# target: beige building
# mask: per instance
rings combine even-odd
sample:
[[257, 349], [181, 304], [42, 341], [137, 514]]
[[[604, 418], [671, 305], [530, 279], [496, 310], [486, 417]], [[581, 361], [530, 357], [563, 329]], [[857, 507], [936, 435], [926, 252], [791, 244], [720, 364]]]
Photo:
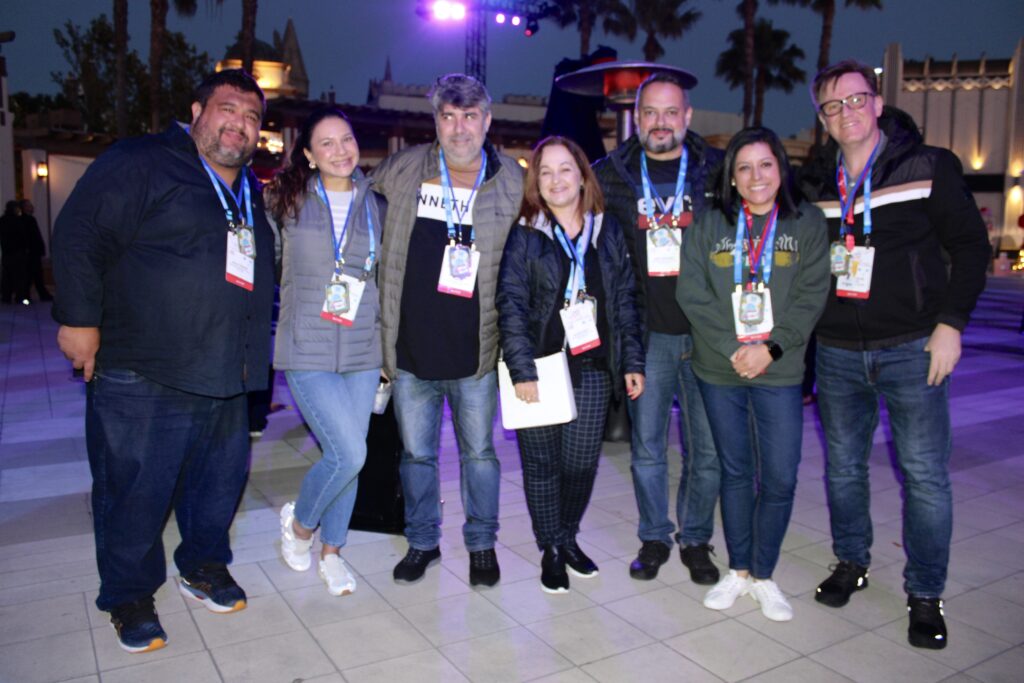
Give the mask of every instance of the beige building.
[[1003, 250], [1020, 250], [1024, 241], [1024, 231], [1019, 224], [1024, 208], [1021, 178], [1024, 170], [1024, 41], [1022, 37], [1011, 58], [988, 58], [984, 54], [977, 58], [961, 59], [955, 54], [945, 61], [926, 57], [923, 61], [904, 58], [899, 43], [890, 44], [884, 53], [881, 91], [885, 101], [909, 113], [919, 125], [927, 144], [949, 148], [957, 155], [963, 164], [967, 182], [990, 227], [990, 238]]

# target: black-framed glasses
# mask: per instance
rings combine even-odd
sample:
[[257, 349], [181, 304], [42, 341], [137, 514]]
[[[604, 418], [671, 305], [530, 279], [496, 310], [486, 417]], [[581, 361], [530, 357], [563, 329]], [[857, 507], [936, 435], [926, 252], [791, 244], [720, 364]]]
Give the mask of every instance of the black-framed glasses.
[[874, 96], [874, 93], [866, 92], [858, 92], [841, 99], [827, 101], [819, 105], [819, 110], [824, 116], [831, 117], [838, 115], [842, 110], [845, 105], [853, 110], [863, 109], [869, 98]]

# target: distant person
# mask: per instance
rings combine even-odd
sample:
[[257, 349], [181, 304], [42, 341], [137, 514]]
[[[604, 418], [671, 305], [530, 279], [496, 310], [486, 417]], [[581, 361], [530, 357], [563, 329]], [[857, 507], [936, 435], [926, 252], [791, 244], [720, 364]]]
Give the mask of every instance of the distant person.
[[27, 276], [27, 267], [29, 250], [28, 241], [22, 218], [20, 203], [16, 200], [11, 200], [6, 203], [3, 215], [0, 218], [0, 267], [0, 301], [4, 304], [16, 303], [28, 303], [29, 287]]
[[720, 210], [706, 212], [684, 236], [682, 271], [678, 281], [678, 301], [693, 325], [693, 362], [722, 467], [721, 507], [730, 571], [706, 595], [702, 604], [713, 610], [729, 609], [740, 596], [750, 594], [767, 619], [786, 622], [794, 617], [791, 605], [772, 578], [792, 511], [802, 446], [803, 424], [802, 384], [806, 343], [823, 308], [828, 289], [828, 253], [823, 212], [808, 203], [797, 206], [792, 198], [789, 161], [777, 134], [759, 127], [740, 130], [727, 146], [719, 192]]
[[903, 540], [907, 561], [903, 574], [909, 614], [908, 640], [914, 646], [940, 650], [948, 644], [942, 597], [947, 574], [952, 528], [952, 502], [948, 463], [951, 450], [949, 379], [961, 355], [961, 334], [983, 288], [990, 249], [984, 225], [956, 157], [948, 150], [924, 145], [916, 124], [902, 111], [884, 107], [873, 68], [847, 59], [818, 72], [812, 87], [818, 114], [832, 141], [803, 169], [804, 194], [824, 210], [828, 221], [832, 286], [824, 313], [817, 327], [817, 380], [820, 414], [828, 445], [826, 477], [834, 552], [838, 560], [831, 576], [818, 587], [814, 599], [833, 608], [845, 605], [854, 592], [867, 588], [872, 538], [868, 461], [879, 416], [879, 398], [885, 398], [904, 493]]
[[[547, 593], [566, 593], [570, 587], [567, 570], [582, 579], [598, 575], [599, 569], [576, 542], [580, 522], [589, 502], [597, 471], [610, 393], [625, 394], [633, 401], [644, 391], [642, 332], [635, 306], [632, 275], [621, 229], [614, 219], [603, 212], [602, 194], [583, 150], [572, 140], [556, 136], [544, 139], [534, 148], [518, 225], [514, 226], [506, 244], [499, 274], [497, 301], [503, 353], [518, 399], [530, 403], [539, 400], [538, 377], [534, 359], [556, 353], [566, 345], [578, 417], [569, 423], [517, 430], [526, 500], [537, 545], [542, 552], [541, 588]], [[562, 317], [576, 307], [594, 321], [587, 340], [575, 352]]]
[[28, 242], [27, 275], [29, 286], [34, 286], [41, 302], [52, 301], [53, 297], [45, 285], [42, 263], [46, 250], [38, 223], [34, 216], [34, 206], [31, 201], [24, 199], [20, 203], [22, 214], [23, 227]]
[[[645, 390], [638, 400], [627, 403], [632, 424], [632, 474], [639, 515], [638, 535], [642, 545], [628, 571], [635, 580], [653, 580], [669, 557], [673, 543], [678, 543], [682, 561], [696, 584], [713, 585], [719, 580], [719, 570], [711, 560], [714, 517], [720, 479], [718, 461], [703, 402], [691, 365], [692, 341], [690, 322], [675, 301], [683, 232], [709, 207], [714, 175], [723, 155], [688, 127], [693, 111], [684, 82], [672, 72], [657, 72], [646, 79], [637, 90], [635, 109], [636, 134], [593, 166], [605, 196], [606, 212], [622, 226], [634, 269], [638, 308], [645, 331]], [[680, 405], [681, 440], [685, 450], [675, 507], [677, 527], [669, 517], [668, 431], [674, 397]]]
[[440, 559], [441, 507], [438, 466], [441, 419], [445, 398], [449, 403], [459, 451], [462, 501], [466, 519], [462, 534], [469, 554], [469, 584], [491, 586], [499, 582], [500, 570], [494, 548], [498, 526], [499, 465], [491, 438], [497, 402], [496, 366], [498, 346], [497, 312], [494, 303], [499, 264], [506, 238], [520, 206], [523, 184], [522, 170], [515, 160], [498, 152], [486, 137], [491, 121], [491, 99], [485, 87], [474, 78], [457, 73], [439, 77], [428, 94], [434, 113], [437, 141], [405, 149], [386, 159], [373, 173], [374, 187], [390, 202], [384, 231], [380, 277], [384, 371], [394, 382], [395, 411], [404, 448], [399, 467], [405, 501], [407, 553], [394, 569], [394, 581], [410, 583], [422, 578], [427, 567]]
[[255, 151], [264, 109], [264, 95], [252, 77], [240, 70], [225, 70], [209, 76], [195, 90], [190, 128], [174, 123], [163, 133], [122, 141], [95, 160], [77, 184], [55, 224], [53, 256], [58, 295], [52, 315], [59, 324], [58, 345], [87, 381], [86, 440], [93, 481], [92, 508], [100, 585], [97, 608], [109, 612], [121, 648], [132, 653], [163, 648], [168, 638], [155, 613], [153, 595], [166, 581], [166, 562], [161, 536], [172, 506], [182, 539], [174, 553], [181, 595], [221, 614], [246, 607], [246, 594], [226, 569], [232, 558], [228, 533], [246, 481], [249, 451], [246, 390], [264, 388], [269, 360], [270, 318], [274, 284], [274, 235], [266, 218], [257, 179], [247, 165]]
[[287, 167], [275, 177], [267, 191], [269, 209], [279, 229], [283, 247], [280, 314], [275, 344], [274, 367], [284, 371], [293, 398], [322, 449], [322, 456], [304, 476], [297, 500], [285, 504], [281, 511], [281, 551], [286, 564], [295, 571], [309, 570], [314, 533], [319, 527], [321, 547], [317, 569], [331, 596], [347, 595], [356, 590], [356, 579], [338, 552], [346, 543], [361, 470], [367, 455], [366, 437], [382, 364], [377, 276], [384, 209], [370, 188], [370, 181], [358, 168], [360, 152], [351, 124], [339, 108], [324, 107], [314, 110], [302, 125]]

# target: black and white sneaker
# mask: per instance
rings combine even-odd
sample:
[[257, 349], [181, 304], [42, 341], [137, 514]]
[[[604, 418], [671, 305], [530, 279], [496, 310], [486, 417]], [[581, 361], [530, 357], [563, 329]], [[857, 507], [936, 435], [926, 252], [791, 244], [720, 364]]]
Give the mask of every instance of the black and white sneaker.
[[207, 564], [194, 571], [180, 576], [179, 591], [184, 597], [201, 602], [209, 610], [216, 613], [229, 613], [243, 610], [247, 605], [247, 598], [245, 592], [235, 581], [224, 564]]
[[154, 607], [154, 598], [150, 597], [116, 606], [110, 610], [111, 624], [117, 636], [119, 646], [128, 653], [137, 653], [153, 651], [166, 646], [168, 638], [160, 623]]
[[393, 568], [393, 581], [407, 583], [415, 583], [422, 579], [428, 566], [440, 560], [441, 554], [438, 546], [429, 550], [421, 550], [410, 547], [401, 561]]
[[833, 574], [816, 588], [815, 601], [831, 607], [839, 608], [847, 604], [852, 593], [868, 588], [868, 568], [844, 560], [831, 567]]
[[939, 598], [925, 598], [909, 596], [907, 606], [909, 617], [908, 640], [911, 645], [915, 647], [931, 649], [944, 649], [947, 644], [947, 631], [944, 619], [944, 602]]

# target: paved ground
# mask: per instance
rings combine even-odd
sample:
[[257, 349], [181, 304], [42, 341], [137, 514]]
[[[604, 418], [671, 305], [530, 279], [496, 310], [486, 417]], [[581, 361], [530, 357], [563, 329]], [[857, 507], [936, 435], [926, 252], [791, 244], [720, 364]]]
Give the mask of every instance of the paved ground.
[[[635, 508], [625, 446], [607, 444], [580, 542], [601, 566], [600, 578], [574, 581], [568, 596], [549, 596], [539, 591], [539, 555], [532, 543], [514, 438], [496, 426], [495, 437], [503, 467], [500, 547], [503, 581], [493, 589], [471, 590], [459, 530], [462, 519], [453, 436], [445, 424], [442, 481], [446, 493], [443, 560], [418, 586], [396, 587], [389, 572], [406, 548], [402, 538], [354, 531], [343, 554], [359, 575], [359, 588], [352, 596], [331, 599], [314, 573], [297, 574], [280, 562], [276, 546], [278, 507], [295, 496], [302, 475], [319, 454], [280, 383], [275, 398], [290, 408], [272, 416], [266, 435], [253, 445], [251, 479], [232, 532], [236, 558], [232, 570], [251, 598], [247, 611], [224, 616], [186, 606], [171, 581], [158, 593], [158, 607], [171, 642], [163, 651], [131, 656], [119, 651], [105, 616], [93, 607], [98, 585], [88, 504], [90, 482], [83, 435], [84, 391], [55, 347], [55, 328], [46, 305], [0, 307], [0, 682], [40, 681], [462, 681], [864, 681], [1024, 681], [1024, 338], [1018, 332], [1024, 304], [1024, 281], [992, 280], [965, 338], [964, 356], [953, 383], [955, 527], [947, 604], [951, 646], [940, 652], [914, 650], [906, 644], [900, 527], [901, 499], [890, 461], [887, 428], [879, 429], [872, 458], [872, 508], [876, 534], [870, 587], [840, 611], [820, 606], [810, 596], [832, 560], [824, 493], [821, 435], [813, 407], [806, 409], [804, 452], [795, 510], [776, 579], [793, 600], [797, 618], [786, 624], [769, 623], [746, 597], [725, 614], [709, 611], [699, 604], [705, 589], [692, 584], [675, 555], [654, 582], [630, 580], [626, 567], [637, 549]], [[172, 548], [177, 536], [172, 520], [164, 540]]]

